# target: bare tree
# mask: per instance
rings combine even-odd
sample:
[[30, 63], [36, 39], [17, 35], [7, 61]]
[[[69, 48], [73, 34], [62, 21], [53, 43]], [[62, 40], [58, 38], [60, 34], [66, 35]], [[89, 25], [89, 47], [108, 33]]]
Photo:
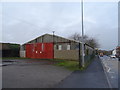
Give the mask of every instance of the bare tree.
[[[75, 33], [73, 34], [68, 38], [78, 41], [81, 41], [82, 37], [79, 33]], [[87, 41], [88, 37], [87, 35], [84, 35], [83, 39], [84, 37], [84, 41]]]
[[80, 37], [81, 37], [79, 33], [74, 33], [74, 34], [69, 37], [69, 38], [74, 40], [79, 41]]
[[[94, 38], [90, 38], [86, 35], [84, 35], [83, 39], [84, 37], [84, 42], [91, 46], [95, 48], [98, 48], [100, 46], [96, 39]], [[78, 41], [81, 41], [82, 40], [82, 36], [78, 33], [75, 33], [73, 34], [68, 38]]]
[[95, 48], [99, 48], [100, 45], [99, 45], [98, 41], [94, 38], [89, 38], [86, 42], [87, 44]]

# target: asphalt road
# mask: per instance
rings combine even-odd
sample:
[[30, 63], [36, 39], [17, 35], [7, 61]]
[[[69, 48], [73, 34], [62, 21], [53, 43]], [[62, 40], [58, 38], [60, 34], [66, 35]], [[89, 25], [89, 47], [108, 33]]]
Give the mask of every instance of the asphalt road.
[[110, 88], [106, 77], [101, 63], [100, 59], [96, 58], [92, 63], [87, 69], [88, 70], [82, 71], [77, 71], [73, 72], [70, 76], [65, 79], [60, 83], [58, 84], [57, 88]]
[[120, 60], [118, 63], [118, 86], [120, 89]]
[[2, 67], [0, 67], [0, 90], [2, 89]]
[[[2, 59], [0, 58], [0, 90], [2, 89], [2, 66], [1, 68], [2, 64]], [[1, 51], [0, 53], [0, 57], [1, 57]]]
[[108, 78], [110, 82], [112, 88], [118, 88], [118, 62], [119, 62], [117, 58], [111, 58], [107, 56], [102, 56], [104, 57], [100, 57], [100, 58], [102, 61], [106, 69], [105, 69], [107, 73]]
[[7, 66], [3, 66], [2, 69], [2, 76], [3, 74], [2, 81], [2, 87], [5, 88], [52, 88], [62, 80], [67, 77], [67, 76], [71, 74], [71, 71], [69, 71], [63, 68], [56, 66], [52, 65], [53, 62], [46, 61], [42, 60], [41, 61], [39, 60], [17, 60], [13, 59], [17, 62], [11, 62], [11, 64], [7, 62]]

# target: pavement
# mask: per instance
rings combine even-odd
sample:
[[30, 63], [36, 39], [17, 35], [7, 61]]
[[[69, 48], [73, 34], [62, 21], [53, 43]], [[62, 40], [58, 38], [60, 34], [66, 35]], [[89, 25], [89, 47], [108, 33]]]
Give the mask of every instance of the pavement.
[[105, 68], [106, 74], [108, 78], [112, 88], [118, 88], [118, 62], [119, 62], [117, 58], [111, 58], [108, 56], [104, 56], [99, 58], [101, 59], [101, 60]]
[[85, 71], [76, 71], [74, 72], [61, 82], [55, 87], [57, 88], [110, 88], [109, 84], [108, 83], [107, 79], [102, 66], [101, 62], [99, 58], [95, 58], [95, 59]]
[[[55, 62], [51, 62], [42, 60], [35, 60], [31, 59], [21, 60], [14, 59], [15, 61], [16, 62], [11, 62], [11, 64], [8, 64], [8, 63], [6, 60], [7, 64], [6, 66], [2, 66], [2, 87], [5, 88], [52, 88], [62, 80], [64, 79], [72, 73], [72, 72], [68, 70], [61, 67], [56, 66], [52, 65]], [[5, 62], [4, 63], [5, 65]]]

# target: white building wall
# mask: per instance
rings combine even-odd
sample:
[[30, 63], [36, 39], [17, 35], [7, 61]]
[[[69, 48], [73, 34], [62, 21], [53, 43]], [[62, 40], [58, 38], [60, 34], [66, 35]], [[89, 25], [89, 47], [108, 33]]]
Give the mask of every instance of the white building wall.
[[20, 51], [20, 57], [25, 57], [26, 56], [25, 51]]

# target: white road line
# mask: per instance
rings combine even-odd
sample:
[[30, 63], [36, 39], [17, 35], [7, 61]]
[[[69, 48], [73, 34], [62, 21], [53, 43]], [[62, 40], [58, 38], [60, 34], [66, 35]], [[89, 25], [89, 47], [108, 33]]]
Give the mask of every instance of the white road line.
[[114, 72], [108, 72], [111, 73], [116, 73]]
[[107, 66], [108, 68], [107, 72], [110, 72], [111, 68], [110, 70], [110, 67]]
[[101, 61], [104, 71], [106, 78], [108, 82], [108, 84], [111, 90], [112, 90], [112, 86], [108, 77], [107, 73], [105, 69], [105, 67], [102, 61]]
[[113, 76], [111, 76], [111, 78], [116, 78]]

